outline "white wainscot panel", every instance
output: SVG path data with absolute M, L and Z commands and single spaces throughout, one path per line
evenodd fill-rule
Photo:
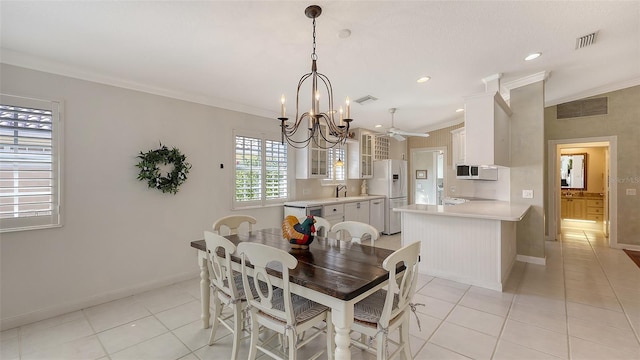
M 500 291 L 510 272 L 516 256 L 515 235 L 515 223 L 506 221 L 440 216 L 432 216 L 407 212 L 403 212 L 403 241 L 407 243 L 415 241 L 422 241 L 421 254 L 420 272 L 429 275 Z

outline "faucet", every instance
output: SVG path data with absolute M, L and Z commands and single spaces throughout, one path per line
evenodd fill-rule
M 336 188 L 336 198 L 339 198 L 339 191 L 343 189 L 345 190 L 345 198 L 346 196 L 346 189 L 347 189 L 346 185 L 338 185 Z

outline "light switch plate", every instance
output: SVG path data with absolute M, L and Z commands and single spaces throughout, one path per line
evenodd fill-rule
M 522 196 L 523 198 L 527 198 L 532 199 L 534 197 L 533 194 L 533 190 L 522 190 Z
M 630 195 L 635 196 L 636 194 L 636 189 L 634 188 L 628 188 L 630 189 L 626 189 L 626 195 Z

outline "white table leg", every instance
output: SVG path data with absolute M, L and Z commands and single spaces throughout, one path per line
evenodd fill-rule
M 208 269 L 206 256 L 205 256 L 204 252 L 200 251 L 198 253 L 198 262 L 201 270 L 200 275 L 201 279 L 200 283 L 201 301 L 201 305 L 202 309 L 201 317 L 203 324 L 203 328 L 209 328 L 210 316 L 210 282 Z
M 335 360 L 351 360 L 351 355 L 350 348 L 351 340 L 349 336 L 353 322 L 353 304 L 346 303 L 339 309 L 332 309 L 332 322 L 334 326 L 335 334 Z

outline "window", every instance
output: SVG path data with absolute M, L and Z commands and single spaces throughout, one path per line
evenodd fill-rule
M 346 153 L 342 147 L 335 147 L 327 149 L 328 158 L 329 162 L 327 178 L 322 181 L 322 185 L 327 185 L 346 184 Z M 337 165 L 338 160 L 342 161 L 342 166 Z
M 0 99 L 0 232 L 14 231 L 59 226 L 61 222 L 60 214 L 61 164 L 61 140 L 60 103 L 19 97 L 1 94 Z
M 247 135 L 235 133 L 235 188 L 234 207 L 258 206 L 273 203 L 281 203 L 288 198 L 288 186 L 287 143 L 283 144 L 279 141 L 266 138 L 263 134 Z

